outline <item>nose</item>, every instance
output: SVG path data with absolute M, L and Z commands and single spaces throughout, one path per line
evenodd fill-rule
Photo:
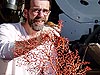
M 44 13 L 41 9 L 41 11 L 39 11 L 38 16 L 40 17 L 44 17 Z

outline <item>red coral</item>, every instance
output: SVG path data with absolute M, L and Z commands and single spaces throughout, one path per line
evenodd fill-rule
M 28 40 L 22 41 L 16 41 L 15 49 L 14 53 L 15 57 L 20 57 L 18 56 L 24 55 L 23 57 L 24 61 L 25 63 L 30 64 L 34 62 L 36 62 L 35 64 L 37 64 L 37 59 L 38 60 L 40 61 L 38 65 L 35 66 L 42 69 L 40 71 L 41 73 L 46 75 L 47 74 L 46 72 L 48 71 L 45 71 L 49 68 L 52 68 L 53 70 L 52 69 L 52 74 L 55 74 L 56 72 L 56 75 L 85 75 L 88 70 L 92 70 L 87 66 L 83 67 L 85 68 L 79 68 L 83 65 L 89 64 L 89 62 L 82 62 L 80 59 L 80 55 L 79 57 L 77 49 L 76 52 L 74 52 L 70 51 L 69 46 L 69 40 L 67 38 L 61 37 L 56 36 L 52 37 L 50 35 L 46 34 L 42 34 L 37 38 L 32 38 Z M 36 48 L 40 45 L 44 45 L 42 49 Z M 33 72 L 32 69 L 33 71 L 33 68 L 29 68 L 28 71 L 32 71 Z M 21 63 L 19 63 L 21 61 L 23 61 L 23 60 L 19 60 L 18 59 L 18 63 L 21 64 Z M 34 49 L 38 49 L 36 51 L 39 53 L 34 52 Z M 41 64 L 45 64 L 44 66 L 42 65 L 41 67 Z M 33 49 L 33 52 L 30 51 Z M 46 45 L 45 43 L 46 41 Z M 53 47 L 53 51 L 52 49 Z

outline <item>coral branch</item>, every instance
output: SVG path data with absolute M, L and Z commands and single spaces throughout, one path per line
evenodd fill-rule
M 40 74 L 48 75 L 46 74 L 51 73 L 54 75 L 56 74 L 57 75 L 85 75 L 87 71 L 91 70 L 92 69 L 85 65 L 89 64 L 89 62 L 82 62 L 80 59 L 80 55 L 79 57 L 77 49 L 76 52 L 72 52 L 69 48 L 69 40 L 67 38 L 55 36 L 51 36 L 47 34 L 41 34 L 41 37 L 40 35 L 38 40 L 38 38 L 32 38 L 28 40 L 20 41 L 16 41 L 15 46 L 16 46 L 14 52 L 15 57 L 19 57 L 23 55 L 24 56 L 20 59 L 18 61 L 19 64 L 23 65 L 23 61 L 25 66 L 26 63 L 27 65 L 31 64 L 32 66 L 27 70 L 33 72 L 34 72 L 33 68 L 38 68 L 38 71 L 40 71 Z M 82 65 L 84 65 L 84 67 L 82 68 L 79 67 Z

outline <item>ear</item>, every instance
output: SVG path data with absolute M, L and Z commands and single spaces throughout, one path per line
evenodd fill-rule
M 23 15 L 26 19 L 28 16 L 28 11 L 29 10 L 25 9 L 23 11 Z

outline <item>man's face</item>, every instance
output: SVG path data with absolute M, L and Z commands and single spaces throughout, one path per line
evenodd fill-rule
M 49 8 L 50 7 L 49 2 L 48 0 L 31 0 L 30 5 L 30 7 L 28 15 L 28 22 L 31 27 L 35 30 L 37 30 L 37 31 L 42 29 L 44 25 L 47 21 L 50 13 Z

